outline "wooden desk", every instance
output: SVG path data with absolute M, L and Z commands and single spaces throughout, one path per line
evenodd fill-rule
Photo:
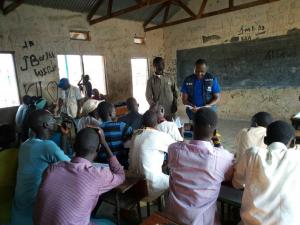
M 220 191 L 218 199 L 218 201 L 226 203 L 236 207 L 239 207 L 240 209 L 241 205 L 243 192 L 242 190 L 239 190 L 229 186 L 222 185 Z
M 227 206 L 228 210 L 228 217 L 231 218 L 231 208 L 234 207 L 239 209 L 241 207 L 243 191 L 241 190 L 236 189 L 231 186 L 226 185 L 222 185 L 220 191 L 219 195 L 218 200 L 221 204 L 221 210 L 220 215 L 221 217 L 221 221 L 224 222 L 225 216 L 225 205 Z
M 138 178 L 126 177 L 126 179 L 123 184 L 120 185 L 112 190 L 108 192 L 103 195 L 103 201 L 115 206 L 116 207 L 117 225 L 120 225 L 120 212 L 121 208 L 132 208 L 135 204 L 136 206 L 137 204 L 139 217 L 141 218 L 141 214 L 139 205 L 139 201 L 148 193 L 143 193 L 144 188 L 140 188 L 143 184 L 144 179 Z
M 153 214 L 145 220 L 143 222 L 141 225 L 183 225 L 185 224 L 181 224 L 172 220 L 162 213 L 158 212 L 156 212 Z

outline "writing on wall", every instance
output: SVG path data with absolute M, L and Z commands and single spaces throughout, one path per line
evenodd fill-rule
M 55 62 L 54 63 L 55 58 L 55 54 L 51 51 L 46 51 L 39 54 L 25 54 L 22 58 L 22 63 L 20 67 L 21 72 L 22 71 L 26 71 L 32 68 L 35 75 L 39 77 L 40 76 L 42 77 L 54 72 L 57 70 L 57 66 Z M 36 47 L 33 41 L 24 41 L 24 45 L 22 47 L 23 50 L 32 50 Z
M 241 25 L 241 26 L 237 34 L 239 38 L 240 41 L 245 41 L 252 40 L 257 38 L 261 35 L 265 34 L 266 32 L 266 28 L 264 25 L 257 23 L 253 23 L 255 24 L 251 24 Z
M 35 82 L 24 84 L 23 85 L 25 93 L 26 94 L 30 94 L 28 95 L 39 97 L 43 97 L 43 91 L 47 93 L 48 97 L 53 101 L 51 102 L 56 102 L 58 99 L 58 85 L 56 81 L 52 81 L 45 83 L 41 82 L 43 81 L 38 81 L 36 82 Z

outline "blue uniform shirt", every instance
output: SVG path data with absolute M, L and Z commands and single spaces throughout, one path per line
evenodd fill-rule
M 197 107 L 204 106 L 203 91 L 203 79 L 200 80 L 195 77 L 197 76 L 194 76 L 194 97 L 193 95 L 194 102 L 191 103 Z M 212 87 L 212 92 L 213 94 L 218 93 L 222 92 L 221 91 L 220 87 L 218 83 L 217 78 L 214 78 L 214 79 Z M 187 94 L 188 94 L 188 88 L 185 83 L 182 85 L 181 92 Z

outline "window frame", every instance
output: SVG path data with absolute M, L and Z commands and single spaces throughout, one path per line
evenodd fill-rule
M 104 77 L 105 81 L 106 94 L 104 95 L 108 95 L 109 94 L 107 78 L 106 61 L 106 59 L 104 55 L 95 54 L 91 54 L 85 53 L 86 54 L 70 53 L 65 54 L 61 53 L 57 53 L 56 55 L 56 59 L 58 63 L 58 55 L 66 56 L 69 55 L 75 55 L 80 56 L 80 61 L 82 72 L 82 74 L 85 74 L 84 64 L 83 60 L 83 56 L 101 56 L 103 59 Z M 59 80 L 60 79 L 60 75 L 58 71 Z
M 14 68 L 16 82 L 17 88 L 17 92 L 19 100 L 19 105 L 22 104 L 21 93 L 20 85 L 19 82 L 19 78 L 17 70 L 16 57 L 16 52 L 14 51 L 4 51 L 0 50 L 0 54 L 11 54 L 12 56 Z M 8 108 L 17 107 L 19 106 L 10 106 L 1 108 L 0 109 Z

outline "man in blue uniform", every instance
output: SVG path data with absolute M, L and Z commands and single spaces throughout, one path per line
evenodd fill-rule
M 220 88 L 216 77 L 210 73 L 207 72 L 207 62 L 203 59 L 198 59 L 195 64 L 194 72 L 195 73 L 185 78 L 181 89 L 182 95 L 182 101 L 186 108 L 186 112 L 190 120 L 192 120 L 193 116 L 196 111 L 202 107 L 212 107 L 212 109 L 216 111 L 216 104 L 220 98 L 220 93 L 221 89 Z

